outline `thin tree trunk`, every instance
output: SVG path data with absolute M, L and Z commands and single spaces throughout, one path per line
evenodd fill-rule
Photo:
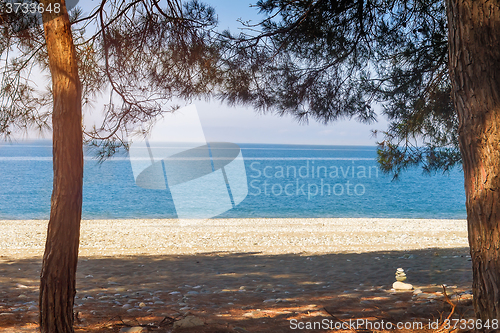
M 75 49 L 73 42 L 68 14 L 63 0 L 60 15 L 45 13 L 43 18 L 46 43 L 52 80 L 54 103 L 52 119 L 53 133 L 53 165 L 54 175 L 50 217 L 40 283 L 40 325 L 42 333 L 61 333 L 73 332 L 73 311 L 78 254 L 82 199 L 83 172 L 81 94 L 81 84 L 79 79 Z M 40 1 L 46 6 L 51 2 L 54 9 L 55 0 Z
M 459 135 L 464 171 L 469 239 L 473 270 L 473 283 L 474 305 L 476 316 L 484 323 L 487 319 L 491 325 L 493 319 L 500 320 L 500 99 L 500 2 L 481 0 L 447 0 L 449 34 L 450 76 L 452 84 L 452 95 L 459 118 Z M 480 329 L 486 331 L 498 331 L 498 325 L 496 329 Z

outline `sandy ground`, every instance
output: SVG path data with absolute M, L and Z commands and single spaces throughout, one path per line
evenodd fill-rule
M 453 312 L 454 319 L 472 318 L 470 287 L 472 279 L 467 244 L 466 222 L 461 220 L 359 219 L 230 219 L 224 220 L 107 220 L 83 221 L 82 226 L 75 306 L 77 332 L 117 332 L 131 326 L 142 327 L 145 332 L 294 332 L 293 323 L 314 323 L 326 319 L 335 324 L 361 319 L 377 323 L 423 323 L 423 329 L 381 330 L 368 330 L 364 332 L 436 332 L 428 323 L 441 322 L 451 311 L 441 284 L 447 284 L 446 293 L 457 307 Z M 37 332 L 37 319 L 38 282 L 47 221 L 0 221 L 0 332 Z M 407 292 L 391 291 L 395 269 L 404 268 L 415 290 Z M 184 329 L 177 327 L 188 316 L 194 316 L 202 325 Z M 329 329 L 324 330 L 306 329 L 300 332 L 362 332 L 351 327 L 345 330 Z

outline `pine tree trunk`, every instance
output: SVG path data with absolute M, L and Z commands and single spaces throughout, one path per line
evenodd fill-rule
M 81 85 L 78 75 L 76 56 L 68 15 L 63 1 L 61 8 L 61 16 L 44 14 L 43 21 L 51 74 L 54 103 L 52 118 L 53 134 L 53 166 L 54 174 L 50 218 L 40 280 L 40 327 L 42 333 L 63 333 L 73 332 L 73 311 L 78 254 L 82 199 L 83 166 L 81 114 Z M 41 1 L 46 5 L 51 1 L 53 8 L 55 0 Z
M 450 76 L 452 84 L 452 95 L 459 118 L 459 135 L 464 171 L 469 240 L 472 259 L 474 306 L 477 318 L 483 321 L 495 319 L 500 319 L 500 5 L 499 1 L 473 0 L 447 0 L 449 34 Z

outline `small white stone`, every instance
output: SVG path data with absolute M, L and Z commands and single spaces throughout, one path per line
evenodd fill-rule
M 398 290 L 412 290 L 413 288 L 413 286 L 411 284 L 398 281 L 397 281 L 393 283 L 393 289 Z

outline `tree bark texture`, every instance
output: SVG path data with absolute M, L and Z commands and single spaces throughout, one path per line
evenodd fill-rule
M 42 333 L 62 333 L 73 332 L 73 311 L 78 254 L 82 200 L 82 192 L 83 174 L 81 84 L 79 78 L 75 49 L 72 37 L 71 28 L 64 1 L 61 1 L 61 14 L 44 13 L 43 19 L 46 43 L 52 80 L 54 102 L 52 118 L 53 134 L 53 169 L 54 173 L 50 217 L 41 273 L 40 288 L 40 327 Z M 51 2 L 54 8 L 55 0 L 43 0 L 45 7 Z
M 459 118 L 459 137 L 464 171 L 469 240 L 472 259 L 474 306 L 476 316 L 483 321 L 495 319 L 500 319 L 500 132 L 500 1 L 474 0 L 446 0 L 448 13 L 450 74 L 452 86 L 452 96 Z

